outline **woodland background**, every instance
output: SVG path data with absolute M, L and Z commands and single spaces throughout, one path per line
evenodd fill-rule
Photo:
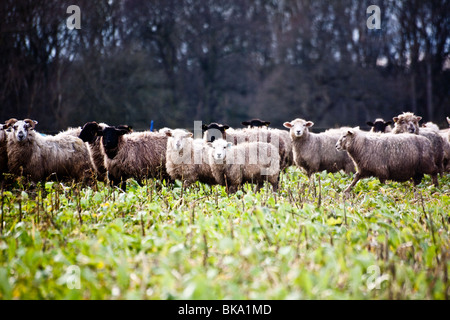
M 241 121 L 256 117 L 270 121 L 273 127 L 281 128 L 283 122 L 299 117 L 314 121 L 316 129 L 344 125 L 362 125 L 378 116 L 388 119 L 404 111 L 411 111 L 444 127 L 446 116 L 450 116 L 450 0 L 370 1 L 348 0 L 336 1 L 310 0 L 285 1 L 243 0 L 145 0 L 106 1 L 76 0 L 64 1 L 4 0 L 0 3 L 0 120 L 29 117 L 39 121 L 39 130 L 50 132 L 96 120 L 113 125 L 128 124 L 137 129 L 148 129 L 152 119 L 156 128 L 167 126 L 193 128 L 193 121 L 220 122 L 239 127 Z M 370 15 L 365 11 L 369 5 L 378 5 L 381 10 L 381 30 L 369 30 L 365 23 Z M 68 5 L 78 5 L 81 10 L 81 29 L 69 30 L 66 25 Z

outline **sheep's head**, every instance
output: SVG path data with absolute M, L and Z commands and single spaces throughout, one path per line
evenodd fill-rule
M 119 137 L 130 132 L 126 129 L 119 129 L 115 127 L 107 126 L 109 127 L 106 127 L 100 132 L 97 134 L 102 136 L 102 143 L 106 150 L 110 150 L 114 149 L 118 147 L 119 139 Z
M 354 137 L 357 129 L 351 129 L 344 131 L 344 132 L 338 140 L 335 146 L 337 151 L 346 151 L 348 148 L 350 142 Z
M 185 148 L 186 143 L 187 139 L 192 137 L 194 135 L 191 133 L 181 129 L 177 129 L 173 130 L 166 130 L 165 133 L 169 138 L 168 143 L 175 150 L 179 152 Z
M 204 138 L 206 142 L 213 142 L 217 139 L 226 138 L 226 135 L 225 130 L 229 129 L 230 128 L 227 124 L 223 125 L 216 123 L 212 123 L 208 125 L 204 124 L 202 126 L 202 130 L 204 133 Z
M 259 120 L 261 119 L 253 119 L 251 120 L 242 122 L 242 125 L 246 126 L 250 128 L 259 127 L 268 127 L 270 124 L 270 122 Z
M 215 161 L 219 162 L 224 161 L 226 157 L 227 149 L 231 147 L 233 145 L 230 143 L 223 139 L 218 139 L 213 142 L 212 143 L 212 154 Z
M 28 137 L 29 131 L 30 131 L 34 130 L 35 126 L 38 122 L 34 120 L 28 119 L 24 119 L 26 120 L 15 121 L 12 125 L 13 133 L 13 137 L 17 140 L 15 141 L 21 142 L 27 139 Z
M 406 133 L 419 134 L 419 121 L 423 118 L 419 116 L 415 116 L 412 112 L 407 112 L 393 118 L 393 119 L 395 123 L 395 132 L 398 133 Z
M 93 121 L 94 122 L 88 122 L 83 126 L 79 136 L 79 138 L 85 142 L 93 143 L 96 139 L 99 134 L 100 131 L 100 134 L 102 130 L 99 126 L 97 122 Z
M 293 139 L 303 137 L 304 133 L 308 131 L 308 128 L 312 127 L 315 123 L 301 119 L 296 119 L 290 122 L 284 122 L 283 126 L 290 129 L 291 136 Z
M 373 132 L 380 132 L 384 133 L 386 132 L 386 128 L 390 126 L 392 123 L 392 121 L 391 120 L 385 121 L 382 119 L 381 118 L 377 118 L 374 122 L 369 121 L 365 122 L 371 127 Z

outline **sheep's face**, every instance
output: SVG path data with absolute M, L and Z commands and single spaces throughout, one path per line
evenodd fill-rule
M 166 131 L 166 135 L 169 136 L 169 142 L 173 150 L 175 150 L 179 152 L 185 149 L 187 139 L 192 137 L 193 134 L 189 132 L 183 131 L 185 130 L 177 132 L 177 130 L 172 130 L 174 131 Z
M 259 120 L 261 119 L 253 119 L 249 121 L 245 121 L 241 124 L 250 128 L 259 127 L 268 127 L 270 124 L 270 122 Z
M 15 122 L 12 126 L 13 131 L 12 135 L 15 139 L 16 141 L 20 142 L 24 141 L 28 138 L 29 132 L 30 131 L 34 130 L 35 126 L 38 122 L 33 120 L 27 119 L 23 120 L 22 120 Z
M 225 130 L 229 129 L 229 125 L 221 125 L 216 123 L 212 123 L 208 125 L 202 125 L 202 129 L 204 133 L 204 138 L 206 142 L 213 142 L 218 139 L 225 139 L 226 135 Z
M 372 127 L 372 131 L 375 132 L 380 132 L 385 133 L 388 126 L 392 124 L 392 122 L 391 120 L 385 121 L 382 119 L 376 119 L 374 122 L 368 121 L 367 124 L 368 125 Z
M 91 143 L 95 141 L 97 137 L 98 133 L 101 129 L 97 123 L 95 122 L 88 122 L 83 126 L 79 136 L 79 138 L 85 142 L 87 142 Z
M 226 157 L 227 149 L 231 147 L 231 143 L 227 142 L 228 141 L 221 139 L 217 139 L 219 140 L 215 140 L 212 144 L 212 152 L 214 160 L 219 161 L 224 161 Z
M 296 119 L 290 122 L 286 122 L 282 125 L 285 125 L 283 126 L 290 129 L 291 136 L 293 139 L 302 137 L 307 130 L 314 125 L 314 123 L 310 121 L 306 121 L 302 119 Z
M 416 116 L 412 113 L 408 112 L 393 118 L 393 119 L 395 123 L 395 129 L 397 133 L 406 133 L 419 134 L 419 122 L 422 118 L 423 117 Z
M 105 127 L 102 132 L 101 134 L 103 137 L 102 142 L 105 149 L 109 150 L 114 149 L 118 147 L 119 139 L 119 137 L 125 134 L 129 133 L 129 131 L 125 129 L 118 129 L 114 127 Z
M 348 145 L 354 135 L 355 131 L 353 130 L 348 130 L 344 132 L 338 140 L 335 147 L 336 147 L 336 150 L 340 151 L 344 151 L 348 149 Z

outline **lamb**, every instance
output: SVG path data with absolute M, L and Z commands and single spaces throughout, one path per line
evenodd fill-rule
M 217 184 L 210 168 L 208 156 L 210 148 L 204 140 L 192 138 L 193 134 L 181 129 L 177 129 L 173 130 L 165 130 L 166 134 L 168 137 L 166 155 L 166 168 L 167 172 L 173 180 L 180 179 L 187 186 L 198 181 L 212 185 Z
M 246 142 L 264 142 L 273 144 L 279 151 L 280 157 L 280 168 L 283 170 L 293 164 L 293 154 L 291 142 L 288 131 L 275 129 L 266 129 L 255 127 L 256 128 L 234 129 L 231 128 L 227 125 L 223 125 L 215 123 L 212 123 L 208 125 L 202 125 L 202 129 L 204 132 L 204 139 L 208 142 L 212 142 L 216 139 L 222 138 L 230 142 L 235 145 Z
M 313 173 L 325 170 L 329 172 L 336 172 L 343 169 L 346 173 L 355 172 L 355 166 L 351 158 L 345 153 L 338 152 L 334 147 L 340 136 L 339 131 L 324 133 L 311 133 L 308 128 L 312 127 L 315 123 L 298 118 L 290 122 L 285 122 L 284 126 L 290 129 L 290 133 L 292 142 L 294 161 L 297 166 L 305 170 L 309 178 Z
M 8 134 L 7 143 L 8 166 L 11 173 L 17 175 L 22 175 L 34 182 L 44 181 L 49 178 L 54 179 L 72 181 L 92 182 L 92 168 L 90 164 L 89 155 L 86 145 L 80 139 L 70 135 L 52 136 L 43 136 L 35 131 L 36 121 L 29 119 L 10 122 L 13 131 Z
M 402 182 L 406 181 L 412 178 L 415 185 L 420 183 L 424 174 L 431 174 L 434 185 L 438 187 L 438 182 L 437 178 L 438 168 L 434 161 L 431 142 L 426 138 L 418 135 L 402 134 L 391 134 L 393 133 L 381 134 L 368 133 L 355 129 L 351 129 L 342 135 L 336 144 L 336 149 L 342 151 L 346 151 L 356 164 L 357 171 L 352 182 L 344 191 L 349 192 L 358 181 L 362 178 L 374 176 L 378 178 L 382 184 L 387 180 L 392 180 Z
M 392 122 L 391 120 L 385 121 L 385 120 L 381 118 L 378 118 L 374 120 L 376 121 L 368 121 L 365 123 L 371 127 L 370 133 L 371 132 L 376 132 L 387 133 L 392 131 L 392 127 L 391 126 Z
M 278 186 L 280 167 L 280 160 L 278 150 L 272 144 L 261 142 L 251 142 L 243 143 L 234 146 L 229 142 L 223 139 L 217 139 L 212 144 L 209 156 L 209 161 L 212 173 L 218 184 L 227 187 L 227 192 L 232 193 L 236 192 L 240 186 L 246 182 L 257 184 L 257 192 L 263 185 L 264 181 L 268 181 L 272 186 L 274 192 L 278 190 Z
M 148 178 L 169 179 L 165 168 L 166 156 L 167 136 L 161 133 L 146 131 L 129 133 L 129 130 L 123 128 L 109 127 L 104 128 L 99 135 L 101 135 L 101 151 L 104 157 L 105 166 L 108 172 L 108 178 L 115 187 L 121 183 L 121 189 L 126 191 L 126 180 L 129 178 L 134 178 L 140 183 L 142 179 Z
M 444 171 L 444 154 L 445 142 L 439 134 L 431 129 L 422 128 L 420 129 L 418 124 L 422 117 L 416 116 L 410 112 L 405 112 L 398 116 L 393 118 L 395 124 L 392 133 L 396 134 L 403 133 L 409 133 L 423 136 L 430 140 L 433 148 L 434 159 L 438 168 L 440 174 L 442 175 Z

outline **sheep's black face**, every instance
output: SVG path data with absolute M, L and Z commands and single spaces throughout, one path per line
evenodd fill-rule
M 95 122 L 87 122 L 83 127 L 80 133 L 79 138 L 85 142 L 92 143 L 96 140 L 98 134 L 99 128 L 98 124 Z
M 371 122 L 367 122 L 368 125 L 372 127 L 373 127 L 373 132 L 382 132 L 382 133 L 386 132 L 386 128 L 391 124 L 392 124 L 392 121 L 386 121 L 388 122 L 377 120 L 379 121 Z
M 213 142 L 218 139 L 222 139 L 221 138 L 225 139 L 225 130 L 229 128 L 229 126 L 227 125 L 222 125 L 215 123 L 211 123 L 211 124 L 202 126 L 202 130 L 204 131 L 204 136 L 206 141 L 209 142 Z
M 112 149 L 117 148 L 119 139 L 120 133 L 121 130 L 119 130 L 113 127 L 107 127 L 103 129 L 103 146 L 107 149 Z
M 243 124 L 241 125 L 248 126 L 251 128 L 258 127 L 268 127 L 270 124 L 270 122 L 263 121 L 259 119 L 253 119 L 249 121 L 245 121 L 241 123 Z

